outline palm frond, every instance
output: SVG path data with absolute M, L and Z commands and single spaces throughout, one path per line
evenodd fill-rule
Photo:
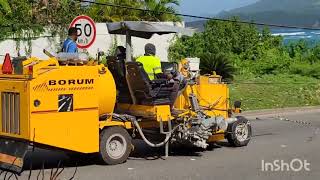
M 233 79 L 235 72 L 236 72 L 234 67 L 229 59 L 227 55 L 223 54 L 218 54 L 204 53 L 199 56 L 201 60 L 200 66 L 201 72 L 201 74 L 212 74 L 212 72 L 216 72 L 218 75 L 222 76 L 223 79 L 229 81 Z
M 180 0 L 144 0 L 144 7 L 146 10 L 150 10 L 146 13 L 144 13 L 144 19 L 155 21 L 179 21 L 183 20 L 178 16 L 174 14 L 175 12 L 176 14 L 177 10 L 175 6 L 177 6 L 180 4 Z

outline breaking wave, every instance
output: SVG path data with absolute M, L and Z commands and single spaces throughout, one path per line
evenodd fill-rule
M 307 33 L 305 32 L 285 32 L 281 33 L 274 33 L 271 35 L 278 36 L 299 36 L 304 35 Z

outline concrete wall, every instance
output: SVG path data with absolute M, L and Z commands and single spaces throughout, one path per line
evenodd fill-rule
M 147 43 L 152 43 L 156 45 L 157 49 L 157 54 L 161 59 L 163 61 L 168 61 L 168 49 L 170 42 L 174 40 L 175 34 L 170 34 L 166 35 L 158 36 L 160 35 L 155 35 L 149 40 L 137 38 L 132 38 L 133 46 L 133 52 L 135 57 L 139 56 L 144 54 L 144 45 Z M 125 45 L 125 36 L 117 36 L 108 34 L 107 27 L 105 23 L 96 23 L 97 31 L 97 35 L 96 40 L 92 46 L 87 50 L 92 57 L 96 57 L 98 50 L 108 52 L 114 43 L 113 42 L 116 37 L 118 45 Z M 35 40 L 32 40 L 32 51 L 31 56 L 40 57 L 38 58 L 47 59 L 46 55 L 42 53 L 43 47 L 51 52 L 56 52 L 61 49 L 60 44 L 65 40 L 58 37 L 48 38 L 44 38 L 39 38 Z M 16 47 L 16 42 L 12 40 L 8 40 L 0 42 L 0 62 L 2 62 L 4 57 L 5 53 L 10 53 L 11 56 L 17 56 L 18 52 Z M 21 42 L 20 45 L 20 51 L 19 51 L 22 56 L 26 55 L 25 49 L 28 47 L 27 42 Z M 180 26 L 184 26 L 180 24 L 175 24 L 171 22 L 166 22 L 165 24 L 175 25 Z M 46 37 L 46 34 L 41 35 Z

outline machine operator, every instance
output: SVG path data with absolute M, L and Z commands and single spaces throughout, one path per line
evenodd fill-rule
M 171 103 L 171 107 L 173 107 L 175 101 L 178 95 L 179 87 L 179 82 L 175 81 L 172 74 L 164 74 L 162 71 L 160 58 L 156 56 L 156 49 L 155 45 L 149 43 L 145 45 L 145 55 L 140 57 L 136 60 L 136 62 L 140 62 L 142 64 L 145 71 L 147 73 L 150 80 L 158 79 L 162 78 L 166 78 L 174 83 L 172 92 L 170 98 Z
M 78 51 L 78 50 L 76 42 L 78 38 L 77 31 L 78 30 L 74 27 L 70 27 L 72 28 L 69 28 L 68 33 L 68 38 L 64 41 L 63 45 L 62 52 L 69 53 L 77 53 Z
M 145 45 L 145 55 L 138 58 L 136 61 L 141 63 L 142 64 L 143 64 L 144 69 L 148 75 L 150 80 L 153 80 L 157 78 L 157 77 L 159 78 L 163 76 L 163 72 L 162 71 L 160 58 L 156 56 L 156 50 L 155 45 L 149 43 Z M 169 76 L 168 78 L 170 78 Z

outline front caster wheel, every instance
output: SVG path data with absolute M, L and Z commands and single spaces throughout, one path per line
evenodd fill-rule
M 112 165 L 124 163 L 127 159 L 128 158 L 131 151 L 132 146 L 131 145 L 131 138 L 129 134 L 124 128 L 120 127 L 110 127 L 108 128 L 103 130 L 100 134 L 100 146 L 99 157 L 101 162 L 105 164 Z
M 239 116 L 241 117 L 237 117 L 237 121 L 233 122 L 234 123 L 229 124 L 227 133 L 226 137 L 228 141 L 232 146 L 236 147 L 240 147 L 247 146 L 251 139 L 252 135 L 252 130 L 250 122 L 246 118 Z

